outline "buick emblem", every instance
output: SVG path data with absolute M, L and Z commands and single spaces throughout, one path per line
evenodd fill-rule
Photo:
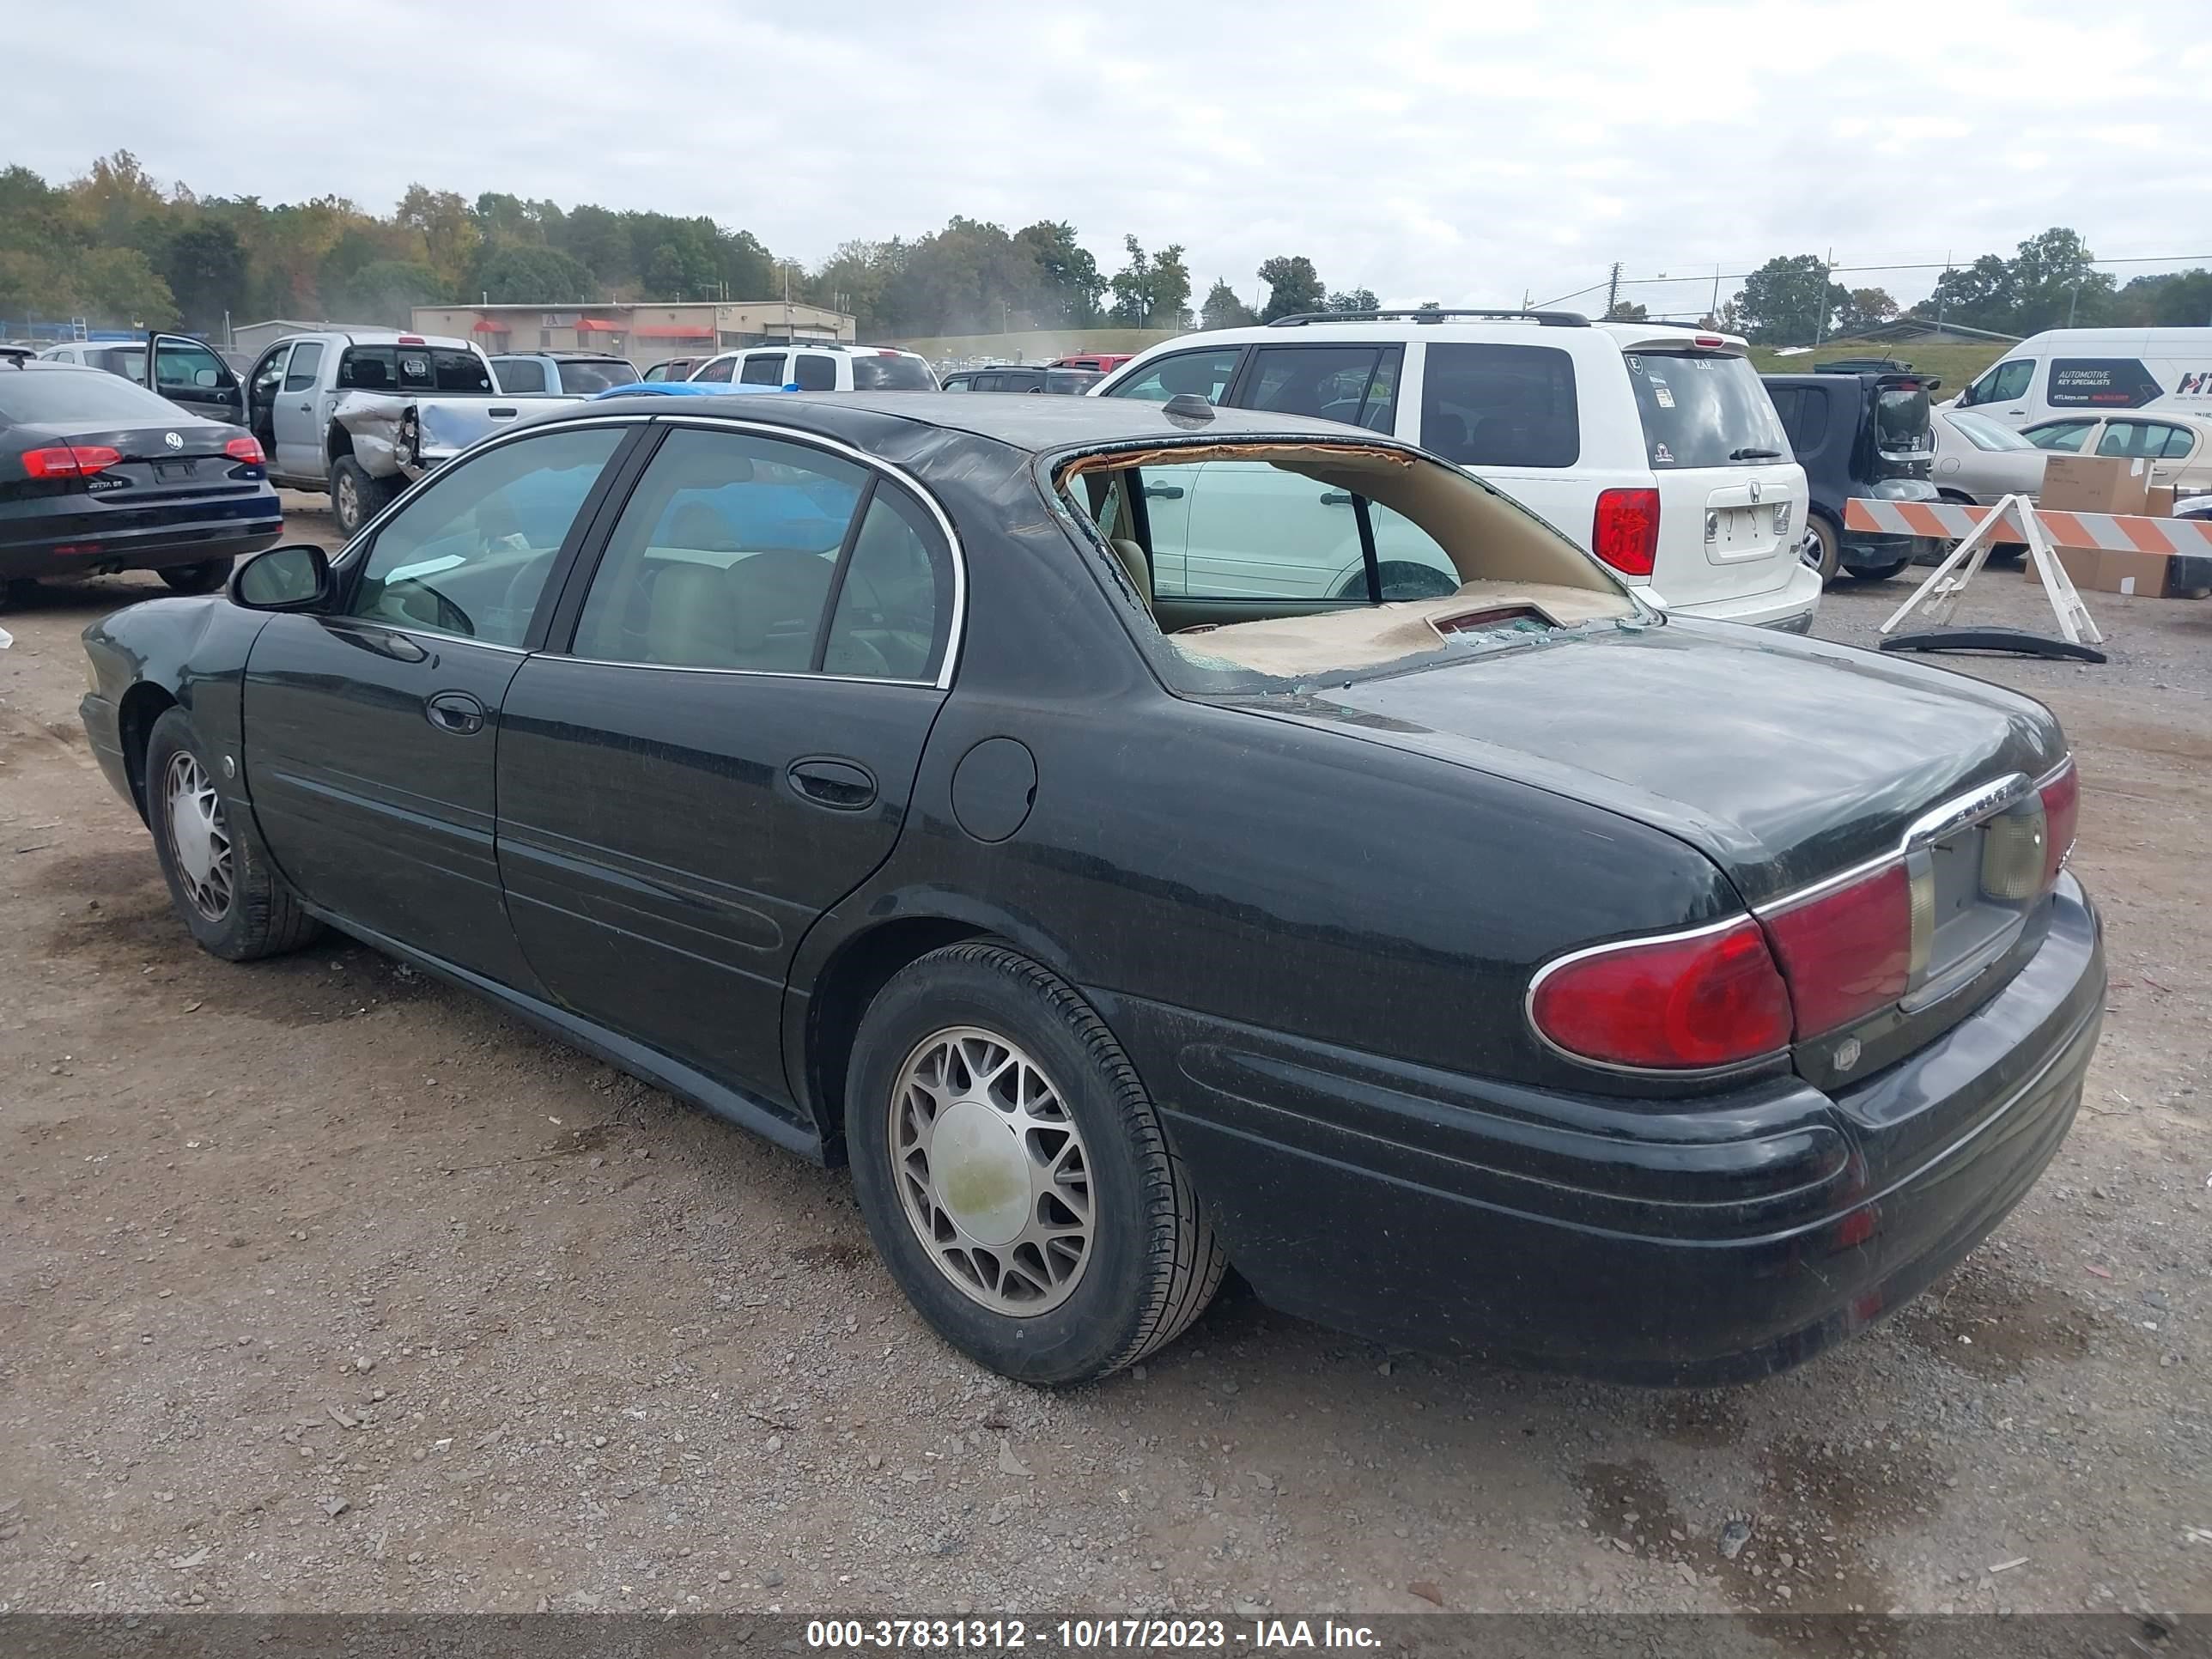
M 1749 483 L 1749 495 L 1752 502 L 1756 505 L 1761 499 L 1762 490 L 1760 483 L 1755 480 Z
M 183 441 L 179 434 L 173 431 L 167 434 L 164 441 L 167 447 L 174 450 L 180 449 L 183 446 Z

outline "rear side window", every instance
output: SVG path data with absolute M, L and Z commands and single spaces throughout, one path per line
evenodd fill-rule
M 1238 406 L 1337 421 L 1385 432 L 1391 431 L 1401 348 L 1343 345 L 1258 348 L 1246 383 L 1235 399 Z
M 1178 353 L 1158 359 L 1144 370 L 1113 388 L 1105 395 L 1159 402 L 1185 392 L 1193 392 L 1219 404 L 1243 356 L 1244 349 L 1234 346 Z
M 563 362 L 560 368 L 563 392 L 588 394 L 635 382 L 641 378 L 634 366 L 624 361 L 577 360 Z
M 488 364 L 471 352 L 447 348 L 401 345 L 356 345 L 347 348 L 341 359 L 337 384 L 343 389 L 390 392 L 494 392 Z
M 1427 348 L 1422 399 L 1421 446 L 1462 466 L 1566 467 L 1579 459 L 1580 430 L 1573 361 L 1559 348 L 1511 344 L 1440 343 Z
M 735 358 L 718 358 L 709 362 L 690 378 L 703 383 L 726 383 L 732 380 L 736 364 Z
M 821 663 L 822 672 L 863 678 L 924 680 L 933 678 L 941 658 L 951 611 L 951 562 L 939 532 L 919 506 L 896 486 L 878 482 L 843 572 Z
M 1796 456 L 1800 459 L 1817 453 L 1826 441 L 1828 427 L 1828 400 L 1826 390 L 1820 387 L 1788 386 L 1771 388 L 1771 396 Z
M 1657 470 L 1761 465 L 1791 457 L 1790 440 L 1782 428 L 1767 391 L 1747 360 L 1736 356 L 1629 353 L 1624 357 L 1643 426 L 1649 464 Z
M 781 386 L 784 384 L 785 354 L 780 353 L 756 354 L 744 358 L 738 379 L 740 384 Z
M 496 362 L 495 369 L 502 391 L 510 393 L 541 392 L 546 389 L 544 369 L 541 363 L 524 359 L 511 359 Z
M 933 389 L 933 378 L 926 362 L 919 357 L 902 354 L 854 355 L 850 360 L 854 389 L 863 391 L 883 390 L 927 391 Z
M 797 357 L 793 377 L 801 390 L 822 391 L 836 389 L 836 366 L 834 359 L 820 354 L 801 354 Z

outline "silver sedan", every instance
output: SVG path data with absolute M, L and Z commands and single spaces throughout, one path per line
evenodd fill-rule
M 2039 495 L 2048 453 L 2014 430 L 1973 411 L 1940 408 L 1931 411 L 1935 445 L 1933 481 L 1943 499 L 1972 504 L 1990 504 L 2008 494 L 2026 494 L 2032 501 Z

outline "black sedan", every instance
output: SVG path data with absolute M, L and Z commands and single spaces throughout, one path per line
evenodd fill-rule
M 1097 1377 L 1170 1340 L 1197 1316 L 1231 1262 L 1270 1304 L 1364 1334 L 1655 1382 L 1712 1382 L 1785 1367 L 1882 1315 L 1969 1251 L 2028 1189 L 2068 1130 L 2100 1026 L 2105 970 L 2095 913 L 2065 866 L 2078 794 L 2065 739 L 2041 705 L 1967 678 L 1823 643 L 1656 614 L 1567 540 L 1462 471 L 1382 436 L 1200 403 L 898 394 L 597 402 L 487 441 L 400 499 L 337 555 L 283 546 L 241 566 L 225 598 L 151 600 L 90 627 L 86 728 L 108 775 L 147 818 L 181 920 L 208 951 L 239 960 L 296 948 L 326 924 L 442 975 L 810 1160 L 848 1162 L 876 1249 L 929 1323 L 987 1366 L 1042 1383 Z M 1310 596 L 1347 562 L 1368 574 L 1364 599 Z M 1425 597 L 1386 602 L 1384 571 L 1417 568 Z
M 269 548 L 282 537 L 282 514 L 258 442 L 244 428 L 187 414 L 156 394 L 98 368 L 46 362 L 0 360 L 0 580 L 9 591 L 36 578 L 151 568 L 179 593 L 209 593 L 222 586 L 236 556 Z

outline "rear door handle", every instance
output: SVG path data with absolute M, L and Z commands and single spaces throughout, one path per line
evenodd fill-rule
M 837 757 L 815 757 L 798 759 L 788 767 L 787 776 L 794 790 L 811 802 L 835 811 L 849 811 L 864 810 L 874 804 L 878 797 L 878 786 L 871 773 L 856 763 Z
M 1185 489 L 1183 486 L 1169 484 L 1147 484 L 1142 492 L 1147 498 L 1170 499 L 1180 499 L 1185 495 Z
M 485 708 L 478 700 L 464 692 L 448 691 L 434 695 L 425 701 L 426 715 L 431 724 L 441 730 L 457 735 L 469 735 L 480 732 L 485 724 Z
M 1319 498 L 1322 503 L 1327 505 L 1350 505 L 1353 499 L 1351 493 L 1339 490 L 1325 491 Z

